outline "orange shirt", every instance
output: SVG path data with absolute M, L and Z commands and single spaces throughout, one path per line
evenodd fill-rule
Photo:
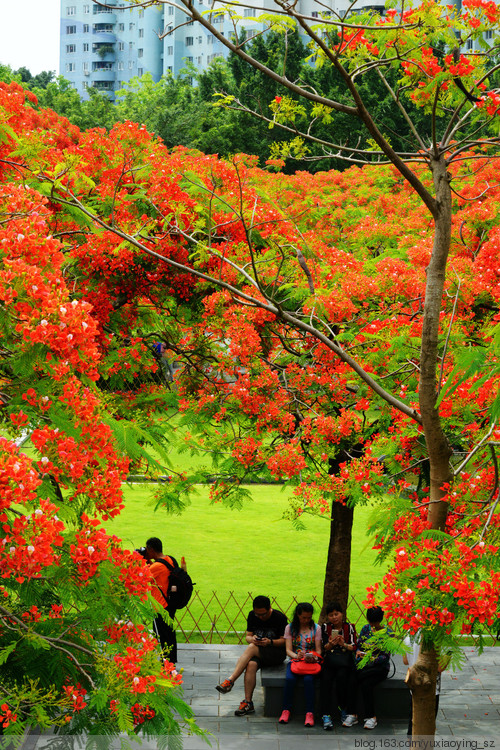
M 162 562 L 153 561 L 149 566 L 152 577 L 155 579 L 157 586 L 153 587 L 152 592 L 153 597 L 164 607 L 166 606 L 166 602 L 165 598 L 160 591 L 158 587 L 167 595 L 170 571 Z M 171 558 L 165 555 L 165 559 L 172 564 Z

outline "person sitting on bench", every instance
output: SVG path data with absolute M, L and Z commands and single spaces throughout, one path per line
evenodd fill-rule
M 236 717 L 254 713 L 253 694 L 255 688 L 257 671 L 261 667 L 274 666 L 282 663 L 286 658 L 284 632 L 287 625 L 287 617 L 278 610 L 272 609 L 269 597 L 260 595 L 253 600 L 253 608 L 247 619 L 246 640 L 249 644 L 238 660 L 232 674 L 215 688 L 222 694 L 230 692 L 239 676 L 245 671 L 244 684 L 245 696 L 239 707 L 235 712 Z

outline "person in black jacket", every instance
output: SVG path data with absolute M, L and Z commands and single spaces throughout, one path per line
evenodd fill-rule
M 331 715 L 332 691 L 335 683 L 337 702 L 342 714 L 342 721 L 348 716 L 355 716 L 356 704 L 356 673 L 354 660 L 357 644 L 357 636 L 354 624 L 346 622 L 343 607 L 337 600 L 326 604 L 326 612 L 327 620 L 322 626 L 323 661 L 321 675 L 321 705 L 323 726 L 324 730 L 331 730 L 333 726 Z

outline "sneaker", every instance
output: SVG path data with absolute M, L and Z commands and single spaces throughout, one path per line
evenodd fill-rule
M 242 716 L 256 712 L 255 711 L 254 706 L 252 701 L 243 700 L 240 704 L 239 708 L 234 711 L 236 716 Z
M 358 723 L 358 719 L 356 716 L 352 715 L 346 715 L 343 721 L 342 722 L 342 726 L 347 727 L 351 727 Z
M 371 718 L 369 718 L 365 720 L 364 725 L 364 729 L 370 729 L 368 730 L 374 729 L 377 725 L 377 721 L 375 717 Z
M 323 725 L 323 729 L 327 731 L 333 729 L 333 723 L 331 717 L 328 715 L 324 715 L 322 718 Z
M 229 679 L 225 679 L 222 683 L 216 686 L 216 688 L 219 692 L 224 694 L 230 692 L 235 684 Z
M 279 723 L 286 724 L 289 722 L 290 716 L 290 711 L 288 710 L 283 710 L 281 715 L 279 719 Z
M 308 727 L 310 727 L 314 726 L 314 716 L 312 712 L 307 712 L 305 717 L 305 721 L 304 725 Z

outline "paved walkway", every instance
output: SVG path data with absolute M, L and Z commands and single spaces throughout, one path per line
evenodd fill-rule
M 256 714 L 246 717 L 235 717 L 234 712 L 243 696 L 243 679 L 239 679 L 230 694 L 222 695 L 215 690 L 215 685 L 230 674 L 242 646 L 205 646 L 190 644 L 179 647 L 179 666 L 184 668 L 185 700 L 192 706 L 199 726 L 207 729 L 212 735 L 212 746 L 221 750 L 311 750 L 325 746 L 330 750 L 341 750 L 409 747 L 406 735 L 407 722 L 380 723 L 374 731 L 366 731 L 359 724 L 349 729 L 336 725 L 333 732 L 325 733 L 320 725 L 308 729 L 303 726 L 303 717 L 299 717 L 288 725 L 280 725 L 275 719 L 262 716 L 263 696 L 259 677 L 254 697 Z M 480 657 L 470 648 L 463 649 L 466 659 L 462 671 L 443 673 L 435 746 L 456 750 L 481 750 L 485 748 L 500 750 L 500 648 L 488 647 Z M 197 750 L 208 746 L 199 737 L 184 737 L 184 750 Z
M 410 747 L 406 734 L 407 722 L 380 722 L 374 731 L 366 731 L 360 724 L 348 729 L 336 724 L 332 732 L 325 733 L 320 725 L 310 728 L 303 727 L 303 717 L 298 717 L 287 725 L 280 725 L 276 718 L 263 717 L 263 693 L 258 676 L 254 700 L 256 713 L 248 717 L 235 717 L 234 712 L 243 696 L 243 681 L 241 677 L 230 694 L 222 695 L 215 690 L 216 685 L 230 674 L 242 646 L 180 645 L 178 666 L 183 668 L 185 701 L 192 706 L 198 725 L 209 732 L 207 739 L 214 750 L 319 750 L 324 747 L 328 750 L 372 750 Z M 470 648 L 464 649 L 465 661 L 462 671 L 455 673 L 447 671 L 443 675 L 436 736 L 426 747 L 453 750 L 500 750 L 500 648 L 488 647 L 480 657 Z M 56 738 L 49 732 L 42 735 L 30 735 L 25 742 L 22 750 L 79 750 L 104 748 L 106 743 L 99 744 L 100 738 Z M 125 737 L 125 746 L 113 739 L 112 748 L 128 747 L 132 750 L 178 750 L 180 739 L 163 736 L 153 741 L 134 742 Z M 199 750 L 210 747 L 201 737 L 186 735 L 182 737 L 184 750 Z M 403 669 L 402 664 L 395 663 L 399 671 Z

